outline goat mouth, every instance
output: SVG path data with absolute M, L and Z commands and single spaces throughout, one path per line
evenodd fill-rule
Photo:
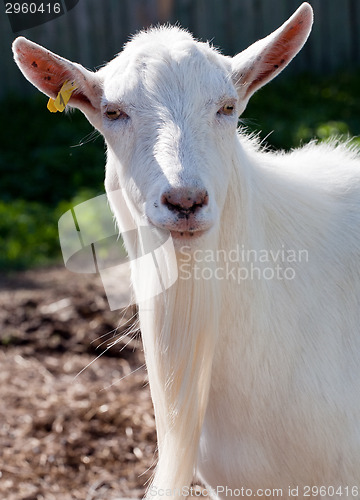
M 169 221 L 156 221 L 150 217 L 147 218 L 150 224 L 158 228 L 169 232 L 174 241 L 192 240 L 196 240 L 207 233 L 211 228 L 212 224 L 202 221 L 202 223 L 197 223 L 193 221 L 177 221 L 173 221 L 170 224 Z
M 171 236 L 177 240 L 194 239 L 198 238 L 203 235 L 206 231 L 206 230 L 191 231 L 187 231 L 171 230 L 170 232 Z

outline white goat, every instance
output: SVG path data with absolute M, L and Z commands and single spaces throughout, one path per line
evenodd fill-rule
M 214 496 L 245 495 L 243 487 L 260 496 L 281 488 L 283 497 L 334 496 L 357 497 L 360 478 L 360 302 L 360 165 L 358 153 L 343 145 L 310 145 L 287 154 L 264 151 L 237 129 L 237 121 L 252 94 L 281 71 L 303 46 L 312 26 L 312 8 L 305 2 L 281 28 L 234 57 L 225 57 L 205 43 L 196 42 L 190 34 L 176 27 L 155 28 L 138 34 L 115 59 L 95 74 L 21 37 L 14 42 L 15 59 L 26 78 L 53 99 L 67 79 L 78 86 L 68 104 L 81 110 L 104 136 L 107 144 L 106 190 L 121 229 L 123 216 L 115 192 L 120 188 L 125 191 L 126 203 L 136 224 L 169 230 L 173 238 L 179 273 L 179 280 L 165 292 L 139 305 L 140 321 L 158 432 L 159 461 L 148 497 L 184 496 L 196 472 Z M 153 286 L 156 273 L 139 274 L 133 264 L 134 291 Z

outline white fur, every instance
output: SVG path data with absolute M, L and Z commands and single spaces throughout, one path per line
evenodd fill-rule
M 359 154 L 345 144 L 309 145 L 286 154 L 264 151 L 237 127 L 237 120 L 251 94 L 280 71 L 304 44 L 312 23 L 310 7 L 306 4 L 276 32 L 232 59 L 221 55 L 207 44 L 195 42 L 189 33 L 169 26 L 138 34 L 114 60 L 96 74 L 101 86 L 101 109 L 97 115 L 81 108 L 104 135 L 107 145 L 106 189 L 121 231 L 124 215 L 117 203 L 116 191 L 120 186 L 125 192 L 127 206 L 136 224 L 170 230 L 174 236 L 179 275 L 178 282 L 162 294 L 139 304 L 140 321 L 157 426 L 160 460 L 148 496 L 152 498 L 171 493 L 182 496 L 181 487 L 188 487 L 196 474 L 221 497 L 231 496 L 220 489 L 252 488 L 255 495 L 259 488 L 282 488 L 282 497 L 289 497 L 288 487 L 299 487 L 299 498 L 304 497 L 304 486 L 349 487 L 346 497 L 356 496 L 350 487 L 358 485 L 360 474 L 360 334 L 360 167 Z M 198 209 L 192 228 L 161 200 L 170 189 L 172 193 L 208 192 L 208 202 Z M 140 274 L 133 261 L 134 289 L 152 288 L 157 275 L 153 270 Z M 268 279 L 268 274 L 280 261 L 295 273 L 292 279 Z M 257 273 L 252 279 L 234 279 L 224 274 L 229 265 L 248 273 L 256 263 Z M 131 118 L 111 121 L 103 114 L 108 109 L 123 109 Z M 229 255 L 237 249 L 252 256 L 234 264 Z M 234 103 L 237 113 L 227 115 L 216 112 L 226 103 Z M 164 253 L 164 267 L 171 267 L 171 258 Z M 280 257 L 288 252 L 294 257 L 289 262 Z M 258 257 L 271 254 L 270 261 Z M 138 245 L 144 244 L 139 234 Z

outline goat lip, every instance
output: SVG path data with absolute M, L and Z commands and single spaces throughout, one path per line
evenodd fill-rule
M 152 225 L 158 228 L 169 232 L 174 241 L 189 240 L 189 241 L 197 239 L 202 236 L 208 232 L 212 225 L 204 223 L 200 224 L 175 224 L 177 223 L 171 224 L 167 221 L 156 221 L 148 215 L 148 222 Z
M 206 230 L 191 231 L 187 231 L 171 230 L 170 232 L 172 237 L 177 240 L 194 239 L 198 238 L 203 235 L 206 231 Z

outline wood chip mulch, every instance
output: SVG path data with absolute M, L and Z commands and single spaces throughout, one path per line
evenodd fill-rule
M 98 276 L 74 274 L 61 267 L 0 276 L 0 498 L 6 500 L 113 500 L 126 497 L 142 498 L 156 459 L 156 435 L 154 419 L 140 339 L 136 331 L 133 308 L 123 311 L 109 311 L 103 286 Z M 129 342 L 129 337 L 116 341 L 131 325 L 135 338 Z

